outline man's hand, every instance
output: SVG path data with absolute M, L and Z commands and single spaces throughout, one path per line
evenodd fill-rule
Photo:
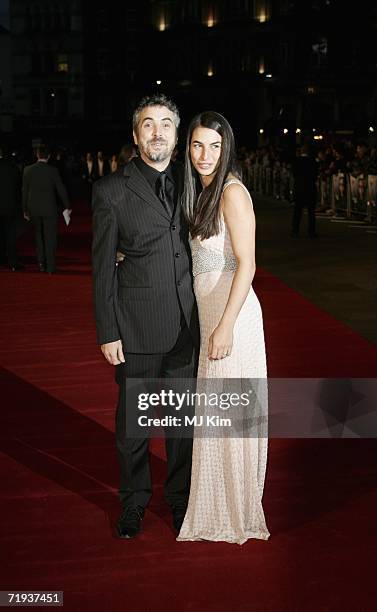
M 116 257 L 116 262 L 117 264 L 122 262 L 125 258 L 125 256 L 122 252 L 118 251 L 117 250 Z
M 26 212 L 24 212 L 23 215 L 25 220 L 30 221 L 30 215 Z
M 121 340 L 116 340 L 118 341 L 102 344 L 101 346 L 101 350 L 109 364 L 114 365 L 118 365 L 125 362 Z

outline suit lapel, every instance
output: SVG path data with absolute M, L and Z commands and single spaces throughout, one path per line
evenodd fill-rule
M 127 187 L 130 189 L 140 197 L 148 204 L 159 214 L 165 218 L 170 222 L 171 218 L 165 209 L 163 205 L 157 196 L 153 191 L 148 182 L 143 176 L 136 166 L 136 165 L 131 162 L 125 166 L 124 175 L 127 182 Z

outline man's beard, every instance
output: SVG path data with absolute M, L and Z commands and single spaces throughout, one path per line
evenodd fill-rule
M 148 159 L 155 162 L 162 162 L 169 158 L 174 150 L 174 146 L 169 149 L 167 141 L 160 139 L 156 139 L 158 140 L 153 140 L 149 141 L 144 145 L 139 143 L 139 147 Z M 159 142 L 165 146 L 165 148 L 159 151 L 155 151 L 151 149 L 151 145 L 156 142 Z

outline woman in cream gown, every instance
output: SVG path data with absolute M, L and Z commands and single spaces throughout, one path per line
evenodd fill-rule
M 194 118 L 189 128 L 186 151 L 185 184 L 183 202 L 190 228 L 195 293 L 199 312 L 201 343 L 198 373 L 198 387 L 205 379 L 210 387 L 211 379 L 253 379 L 259 406 L 263 409 L 261 422 L 251 434 L 223 436 L 200 435 L 196 427 L 194 435 L 190 497 L 185 517 L 177 541 L 211 540 L 242 544 L 250 538 L 267 540 L 269 536 L 262 505 L 267 456 L 267 373 L 262 314 L 259 302 L 251 285 L 255 270 L 255 220 L 251 198 L 236 169 L 234 139 L 230 125 L 222 115 L 211 111 L 203 113 Z

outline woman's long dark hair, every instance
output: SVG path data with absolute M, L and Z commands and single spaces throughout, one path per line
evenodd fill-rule
M 229 173 L 240 179 L 240 173 L 237 167 L 234 136 L 232 129 L 227 120 L 219 113 L 212 111 L 206 111 L 195 116 L 189 125 L 187 138 L 185 158 L 185 179 L 182 200 L 183 209 L 187 219 L 192 238 L 200 236 L 203 240 L 218 234 L 220 230 L 220 203 L 223 187 Z M 190 154 L 190 146 L 193 132 L 198 126 L 215 130 L 222 138 L 220 156 L 216 173 L 210 184 L 201 191 L 201 185 L 199 175 L 192 165 Z

